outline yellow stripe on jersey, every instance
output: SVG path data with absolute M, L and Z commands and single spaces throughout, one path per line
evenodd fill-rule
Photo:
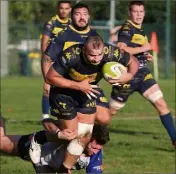
M 139 34 L 134 34 L 132 38 L 131 42 L 134 43 L 141 45 L 143 45 L 147 43 L 148 43 L 148 41 L 147 37 Z
M 68 23 L 69 19 L 70 18 L 62 19 L 57 15 L 56 14 L 56 18 L 59 22 L 64 23 Z
M 63 49 L 64 50 L 73 45 L 79 44 L 81 42 L 71 42 L 67 41 L 69 42 L 65 42 Z
M 83 31 L 79 31 L 75 29 L 72 25 L 69 25 L 70 28 L 74 31 L 80 34 L 86 34 L 90 31 L 90 27 L 88 27 Z M 87 37 L 86 35 L 85 37 Z
M 71 67 L 69 74 L 72 79 L 76 81 L 83 81 L 85 79 L 89 78 L 90 80 L 90 82 L 94 82 L 95 81 L 98 74 L 96 73 L 90 75 L 86 74 L 81 74 L 73 69 Z
M 55 27 L 52 31 L 53 34 L 56 35 L 63 30 L 63 28 L 57 27 Z
M 133 25 L 135 27 L 139 29 L 141 29 L 141 25 L 134 24 L 131 20 L 126 20 Z

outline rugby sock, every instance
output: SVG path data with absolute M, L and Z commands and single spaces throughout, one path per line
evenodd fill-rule
M 173 119 L 171 113 L 167 113 L 169 114 L 161 115 L 160 114 L 160 118 L 162 123 L 166 129 L 173 143 L 176 141 L 176 132 Z
M 42 113 L 45 114 L 49 114 L 49 107 L 50 109 L 49 101 L 49 97 L 43 95 L 42 98 Z
M 48 142 L 45 134 L 46 131 L 44 130 L 42 131 L 36 132 L 35 135 L 34 139 L 38 144 L 42 145 L 47 142 Z

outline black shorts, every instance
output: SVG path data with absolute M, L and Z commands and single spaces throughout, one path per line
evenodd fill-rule
M 96 93 L 97 98 L 96 101 L 96 105 L 103 106 L 101 107 L 109 108 L 109 104 L 107 98 L 106 98 L 104 93 L 102 89 L 100 88 L 95 89 L 101 93 L 98 95 Z
M 50 96 L 49 98 L 51 115 L 55 116 L 59 119 L 63 119 L 68 120 L 74 119 L 77 115 L 77 112 L 79 112 L 83 114 L 94 114 L 96 111 L 96 102 L 94 98 L 90 99 L 83 93 L 79 91 L 72 90 L 66 89 L 60 89 L 59 94 L 57 88 L 51 88 L 50 92 Z
M 148 89 L 155 84 L 156 84 L 156 82 L 151 73 L 147 67 L 146 67 L 139 69 L 139 70 L 135 76 L 129 83 L 125 84 L 122 86 L 121 87 L 117 86 L 113 86 L 111 94 L 111 98 L 117 101 L 121 102 L 125 102 L 127 101 L 129 96 L 135 91 L 139 92 L 141 95 Z
M 19 157 L 20 157 L 24 160 L 30 161 L 29 150 L 31 142 L 31 138 L 33 135 L 34 134 L 31 134 L 22 136 L 21 137 L 18 143 L 18 151 Z

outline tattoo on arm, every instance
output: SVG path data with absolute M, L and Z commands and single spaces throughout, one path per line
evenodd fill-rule
M 48 56 L 43 56 L 42 61 L 44 63 L 51 63 L 52 61 L 50 57 Z

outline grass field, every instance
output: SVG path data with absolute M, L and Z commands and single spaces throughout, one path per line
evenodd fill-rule
M 109 128 L 110 128 L 110 141 L 104 148 L 104 173 L 171 173 L 175 173 L 175 151 L 172 147 L 170 140 L 158 117 L 157 113 L 149 102 L 145 101 L 139 94 L 135 93 L 129 100 L 124 109 L 114 116 Z M 1 78 L 1 109 L 6 122 L 7 134 L 27 134 L 42 129 L 42 125 L 40 124 L 41 112 L 42 78 L 37 77 L 33 78 L 17 77 Z M 29 162 L 25 162 L 16 157 L 11 157 L 1 154 L 1 173 L 34 173 L 32 166 Z M 162 80 L 159 82 L 163 91 L 164 96 L 173 115 L 175 115 L 175 80 Z M 102 82 L 102 84 L 108 97 L 110 93 L 110 86 L 105 83 L 107 82 Z M 84 171 L 76 171 L 75 174 L 80 173 L 84 173 Z

